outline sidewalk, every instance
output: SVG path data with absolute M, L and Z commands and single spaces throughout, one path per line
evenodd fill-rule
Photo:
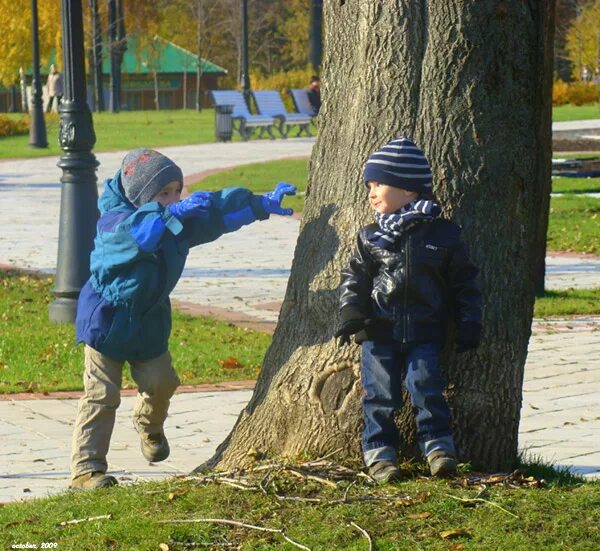
M 573 467 L 577 473 L 600 476 L 600 379 L 599 319 L 535 325 L 525 375 L 520 446 L 548 461 Z M 272 327 L 276 322 L 280 303 L 284 295 L 300 221 L 275 216 L 270 222 L 254 224 L 205 246 L 192 249 L 182 278 L 171 296 L 178 301 L 199 309 L 217 309 L 222 314 L 244 317 Z M 61 492 L 67 484 L 71 427 L 75 414 L 76 400 L 0 400 L 0 435 L 5 443 L 0 453 L 0 502 Z M 109 458 L 110 466 L 122 481 L 155 478 L 188 472 L 209 457 L 232 426 L 251 394 L 249 390 L 177 394 L 166 426 L 172 443 L 172 458 L 155 466 L 143 461 L 130 419 L 133 398 L 125 397 L 118 413 L 118 421 Z M 57 158 L 0 162 L 0 193 L 3 215 L 0 219 L 0 263 L 53 273 L 56 263 L 60 190 Z M 292 139 L 164 148 L 160 149 L 180 164 L 186 176 L 218 168 L 278 158 L 308 156 L 315 139 Z M 547 287 L 555 289 L 577 286 L 600 287 L 600 258 L 562 255 L 548 257 Z M 100 161 L 99 181 L 115 172 L 124 153 L 97 154 Z

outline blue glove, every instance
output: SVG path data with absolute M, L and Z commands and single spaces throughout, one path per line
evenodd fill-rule
M 288 216 L 293 214 L 293 210 L 289 208 L 282 208 L 281 203 L 285 195 L 295 195 L 296 191 L 296 187 L 290 184 L 283 182 L 279 182 L 274 190 L 261 197 L 261 206 L 266 212 L 271 214 L 286 215 Z
M 212 204 L 211 197 L 211 193 L 207 192 L 196 192 L 185 199 L 167 206 L 168 210 L 176 217 L 181 220 L 184 220 L 192 218 L 203 218 L 209 216 L 209 210 Z

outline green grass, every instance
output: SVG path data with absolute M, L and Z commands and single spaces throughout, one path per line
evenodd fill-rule
M 463 488 L 444 482 L 412 476 L 405 481 L 381 487 L 374 486 L 357 477 L 339 482 L 334 489 L 310 480 L 299 480 L 285 471 L 272 473 L 279 495 L 319 499 L 319 503 L 276 499 L 274 486 L 267 480 L 264 494 L 257 486 L 264 476 L 264 472 L 248 474 L 244 479 L 255 487 L 247 491 L 206 481 L 174 479 L 166 482 L 122 486 L 93 492 L 69 493 L 38 500 L 7 504 L 0 509 L 0 543 L 5 550 L 15 543 L 57 542 L 57 549 L 101 551 L 113 549 L 139 551 L 164 549 L 179 550 L 192 548 L 257 550 L 298 548 L 284 541 L 281 535 L 221 524 L 169 522 L 203 518 L 226 519 L 274 529 L 283 529 L 289 538 L 315 551 L 348 550 L 362 551 L 370 548 L 367 539 L 355 525 L 367 532 L 377 550 L 513 550 L 517 551 L 578 549 L 595 550 L 600 537 L 600 483 L 568 485 L 551 484 L 536 488 L 504 488 L 499 486 Z M 59 523 L 110 514 L 104 519 L 63 525 Z M 443 538 L 442 533 L 456 531 L 453 537 Z M 347 495 L 347 503 L 331 503 Z
M 552 112 L 552 118 L 553 122 L 571 121 L 580 120 L 596 119 L 600 118 L 600 107 L 598 103 L 593 103 L 579 106 L 569 104 L 560 106 L 553 107 Z
M 600 218 L 600 199 L 571 194 L 564 196 L 551 198 L 547 246 L 549 250 L 580 252 L 600 254 L 600 240 L 599 236 Z
M 542 297 L 536 298 L 534 309 L 534 318 L 561 317 L 575 315 L 600 315 L 600 288 L 595 289 L 574 289 L 555 291 L 546 291 Z
M 96 137 L 94 152 L 100 152 L 132 149 L 138 147 L 160 147 L 214 142 L 214 110 L 206 109 L 200 112 L 193 110 L 143 111 L 122 112 L 117 114 L 107 113 L 93 113 L 93 120 Z M 50 146 L 46 149 L 35 149 L 28 146 L 29 136 L 25 135 L 0 138 L 0 158 L 17 158 L 51 156 L 57 156 L 62 153 L 58 143 L 59 118 L 53 115 L 47 125 L 47 139 Z M 19 114 L 11 114 L 12 119 L 24 116 Z M 234 140 L 239 140 L 236 134 Z
M 552 179 L 552 192 L 569 193 L 600 193 L 600 178 L 578 178 L 556 177 Z
M 199 113 L 194 110 L 136 111 L 116 113 L 92 113 L 97 140 L 93 151 L 100 152 L 132 149 L 136 147 L 160 147 L 214 142 L 214 113 L 212 109 L 206 109 Z M 29 136 L 25 135 L 0 138 L 0 159 L 15 158 L 28 158 L 46 156 L 59 156 L 61 151 L 58 145 L 58 133 L 59 123 L 58 118 L 53 114 L 47 124 L 47 139 L 50 146 L 46 149 L 35 149 L 28 146 Z M 577 120 L 600 118 L 600 110 L 597 103 L 583 106 L 567 105 L 553 108 L 553 121 Z M 12 118 L 23 118 L 24 114 L 6 114 Z M 238 141 L 239 137 L 234 133 L 234 140 Z
M 0 271 L 0 393 L 36 391 L 78 390 L 82 388 L 83 359 L 83 346 L 75 346 L 74 326 L 70 324 L 57 325 L 48 321 L 48 303 L 55 299 L 50 293 L 53 281 L 49 278 L 38 278 L 17 273 Z M 170 341 L 170 348 L 175 366 L 183 384 L 192 384 L 256 378 L 271 336 L 262 333 L 243 329 L 207 318 L 183 315 L 175 311 L 173 317 L 173 329 Z M 234 357 L 242 367 L 223 367 L 219 361 Z M 124 370 L 124 387 L 135 387 L 128 370 Z
M 242 186 L 247 188 L 256 193 L 264 193 L 273 189 L 278 181 L 286 181 L 296 186 L 298 190 L 297 195 L 293 197 L 285 197 L 284 206 L 292 208 L 297 212 L 302 212 L 304 207 L 304 196 L 306 188 L 308 173 L 308 158 L 298 160 L 285 160 L 243 165 L 214 174 L 192 185 L 191 190 L 217 190 L 225 187 Z

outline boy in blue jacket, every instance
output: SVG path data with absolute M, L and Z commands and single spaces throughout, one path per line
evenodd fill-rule
M 432 173 L 424 153 L 408 138 L 401 137 L 388 143 L 370 156 L 364 169 L 364 182 L 368 189 L 368 200 L 375 213 L 376 222 L 359 230 L 356 250 L 342 276 L 340 307 L 340 326 L 335 335 L 347 343 L 353 334 L 357 343 L 362 345 L 361 378 L 365 393 L 363 399 L 364 428 L 362 438 L 363 457 L 371 475 L 381 483 L 400 478 L 397 462 L 399 439 L 393 415 L 402 405 L 402 382 L 406 385 L 413 405 L 419 446 L 428 463 L 433 476 L 452 476 L 456 471 L 456 450 L 452 431 L 450 411 L 444 395 L 446 385 L 440 364 L 440 352 L 445 340 L 448 321 L 453 318 L 456 324 L 457 353 L 478 347 L 482 328 L 482 298 L 477 279 L 478 269 L 471 263 L 457 224 L 440 218 L 441 210 L 432 198 Z
M 153 149 L 137 149 L 127 154 L 114 179 L 105 181 L 105 190 L 99 200 L 100 217 L 91 258 L 91 276 L 82 289 L 79 297 L 76 324 L 77 341 L 85 343 L 84 395 L 79 402 L 73 437 L 71 467 L 72 477 L 71 488 L 90 489 L 112 486 L 118 481 L 107 473 L 107 455 L 120 397 L 123 364 L 127 361 L 138 390 L 134 413 L 134 425 L 140 436 L 142 454 L 150 462 L 162 461 L 169 456 L 169 446 L 163 430 L 170 400 L 180 381 L 172 365 L 168 347 L 171 324 L 170 294 L 181 275 L 190 247 L 209 242 L 255 221 L 268 219 L 271 214 L 291 215 L 294 211 L 280 207 L 283 196 L 295 194 L 295 187 L 281 182 L 273 192 L 260 196 L 240 187 L 213 192 L 197 192 L 180 201 L 183 184 L 182 170 L 171 160 Z

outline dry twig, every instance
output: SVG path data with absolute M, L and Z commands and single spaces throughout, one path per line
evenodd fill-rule
M 366 538 L 368 542 L 369 546 L 369 551 L 372 551 L 373 547 L 372 540 L 368 532 L 364 529 L 354 522 L 350 522 L 349 524 L 354 527 L 362 533 Z
M 474 504 L 479 502 L 488 504 L 499 509 L 504 512 L 516 518 L 520 518 L 517 515 L 507 510 L 495 503 L 491 501 L 476 497 L 477 498 L 463 498 L 449 494 L 444 494 L 448 497 L 452 498 L 461 502 L 465 504 Z
M 283 529 L 279 529 L 264 527 L 226 519 L 197 518 L 199 519 L 179 519 L 158 521 L 159 524 L 195 523 L 211 523 L 224 524 L 246 528 L 266 532 L 279 534 L 288 542 L 297 547 L 307 551 L 311 551 L 309 548 L 293 540 L 286 535 Z
M 78 524 L 84 522 L 99 520 L 110 519 L 112 518 L 112 514 L 108 514 L 104 515 L 101 515 L 93 517 L 89 517 L 80 519 L 75 519 L 67 521 L 63 521 L 58 524 L 61 526 L 65 526 L 69 525 Z

